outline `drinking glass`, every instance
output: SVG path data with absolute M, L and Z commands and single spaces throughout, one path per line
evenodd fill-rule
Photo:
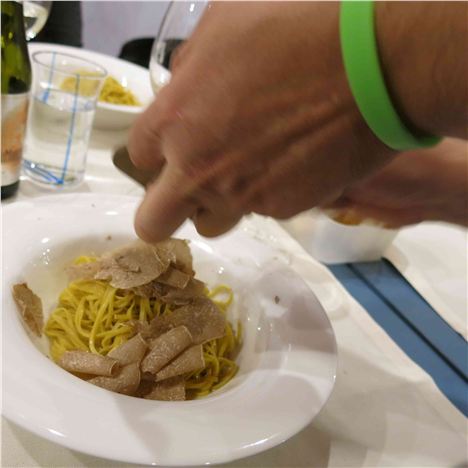
M 33 73 L 33 81 L 24 154 L 23 170 L 30 179 L 44 186 L 70 186 L 79 184 L 83 179 L 85 171 L 87 150 L 98 97 L 107 72 L 102 66 L 74 55 L 49 51 L 39 51 L 32 55 Z
M 208 1 L 185 2 L 186 1 L 173 1 L 169 5 L 156 38 L 153 45 L 150 61 L 150 74 L 152 87 L 155 93 L 169 81 L 170 74 L 162 71 L 161 66 L 168 70 L 170 67 L 171 59 L 177 47 L 187 39 L 195 28 L 201 16 L 208 4 Z
M 37 1 L 27 0 L 23 2 L 24 19 L 26 34 L 26 39 L 28 40 L 32 39 L 41 31 L 45 24 L 49 16 L 52 3 L 52 1 Z

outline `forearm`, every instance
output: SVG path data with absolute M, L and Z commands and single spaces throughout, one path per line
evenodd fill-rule
M 466 50 L 468 38 L 468 4 L 464 2 L 376 2 L 376 29 L 379 54 L 386 81 L 394 103 L 398 111 L 412 131 L 441 136 L 452 136 L 468 139 L 467 123 L 468 113 L 468 55 Z

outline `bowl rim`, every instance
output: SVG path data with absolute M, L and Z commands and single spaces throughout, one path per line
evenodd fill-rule
M 145 105 L 130 105 L 116 104 L 104 102 L 97 100 L 97 107 L 111 111 L 122 112 L 132 114 L 138 114 L 142 112 L 149 103 Z

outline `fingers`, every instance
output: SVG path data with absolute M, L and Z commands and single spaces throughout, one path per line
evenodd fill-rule
M 191 46 L 191 41 L 185 41 L 178 46 L 173 52 L 171 56 L 170 67 L 171 72 L 175 72 L 183 62 L 186 57 L 187 56 Z
M 235 226 L 242 217 L 242 213 L 234 210 L 226 200 L 214 193 L 209 197 L 205 194 L 196 198 L 193 194 L 205 192 L 191 182 L 186 174 L 170 165 L 165 165 L 157 180 L 149 186 L 144 199 L 137 212 L 135 222 L 135 229 L 139 237 L 148 242 L 158 242 L 167 238 L 188 218 L 192 218 L 198 232 L 205 237 L 215 237 L 225 233 Z
M 168 156 L 163 149 L 162 143 L 166 128 L 180 121 L 180 111 L 182 104 L 186 104 L 192 92 L 192 84 L 193 73 L 178 73 L 174 71 L 170 82 L 158 92 L 157 96 L 144 112 L 139 115 L 132 126 L 129 136 L 129 140 L 127 145 L 132 162 L 139 168 L 151 170 L 157 172 L 161 170 Z M 182 49 L 176 57 L 176 63 L 183 63 L 189 54 L 190 47 L 188 43 L 180 46 L 175 50 Z
M 332 202 L 324 204 L 319 207 L 324 213 L 331 217 L 338 212 L 345 212 L 353 207 L 353 203 L 350 199 L 345 196 L 341 196 Z
M 138 236 L 148 242 L 158 242 L 163 240 L 170 236 L 185 220 L 193 215 L 196 210 L 196 206 L 190 197 L 190 190 L 187 186 L 187 184 L 180 172 L 170 166 L 164 166 L 160 176 L 148 189 L 145 197 L 137 212 L 135 220 L 135 229 Z
M 199 234 L 206 237 L 215 237 L 227 232 L 235 226 L 241 219 L 242 215 L 231 213 L 216 213 L 203 209 L 199 209 L 192 218 L 192 219 Z
M 186 91 L 185 91 L 187 79 L 182 76 L 182 80 L 177 76 L 173 76 L 170 83 L 158 92 L 157 98 L 150 104 L 146 110 L 137 117 L 130 131 L 128 145 L 127 145 L 132 161 L 138 168 L 159 171 L 165 163 L 167 156 L 163 151 L 162 144 L 162 137 L 166 128 L 171 125 L 180 120 L 179 111 L 180 103 L 186 101 Z
M 162 167 L 165 161 L 161 150 L 160 132 L 161 118 L 160 118 L 162 110 L 156 99 L 143 113 L 138 116 L 131 129 L 127 146 L 130 157 L 135 166 L 141 169 L 151 170 L 155 172 L 159 171 Z
M 199 234 L 206 237 L 215 237 L 225 233 L 234 227 L 242 217 L 242 214 L 232 212 L 228 209 L 215 211 L 197 206 L 188 193 L 184 191 L 184 184 L 183 179 L 166 166 L 165 166 L 158 180 L 149 187 L 144 200 L 137 211 L 135 222 L 135 229 L 139 237 L 148 242 L 158 242 L 167 238 L 188 218 L 192 219 Z

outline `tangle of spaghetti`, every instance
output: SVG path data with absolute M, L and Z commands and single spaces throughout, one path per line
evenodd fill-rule
M 156 316 L 171 313 L 171 307 L 156 299 L 139 296 L 129 290 L 116 289 L 107 282 L 99 280 L 81 280 L 70 283 L 60 294 L 57 308 L 52 312 L 45 327 L 45 333 L 50 341 L 50 355 L 56 362 L 64 352 L 78 349 L 104 355 L 128 340 L 133 334 L 132 321 L 137 320 L 147 324 Z M 190 398 L 202 397 L 220 388 L 233 378 L 239 368 L 233 359 L 240 346 L 242 332 L 240 322 L 235 332 L 230 322 L 226 321 L 225 336 L 204 343 L 203 347 L 205 362 L 204 368 L 189 375 L 186 381 L 186 389 Z M 233 292 L 227 285 L 216 286 L 212 291 L 205 291 L 206 295 L 212 299 L 222 312 L 226 313 L 233 300 Z M 74 263 L 90 262 L 95 259 L 88 257 L 79 257 Z

